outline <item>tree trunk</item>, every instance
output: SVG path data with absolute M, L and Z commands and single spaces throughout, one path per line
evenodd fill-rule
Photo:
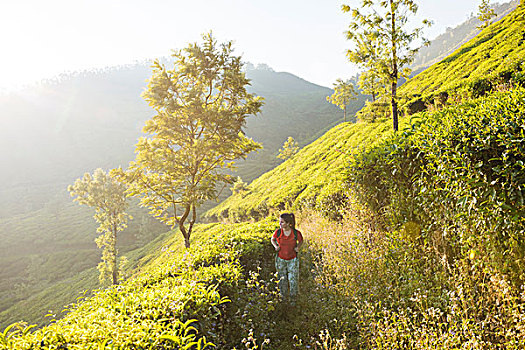
M 192 217 L 189 223 L 188 236 L 188 240 L 190 236 L 191 237 L 192 230 L 193 226 L 196 221 L 196 209 L 195 204 L 192 204 L 191 207 L 192 213 Z
M 348 121 L 346 119 L 346 107 L 343 109 L 344 113 L 344 122 Z
M 112 275 L 113 285 L 117 285 L 118 283 L 118 276 L 117 255 L 117 250 L 116 246 L 117 234 L 117 229 L 115 224 L 113 227 L 113 240 L 111 250 L 112 248 L 112 258 L 111 256 L 112 262 L 111 260 L 112 266 Z
M 398 116 L 397 95 L 397 81 L 392 81 L 392 85 L 391 87 L 392 91 L 391 96 L 392 115 L 393 123 L 393 127 L 394 131 L 398 132 Z
M 188 232 L 185 227 L 184 224 L 190 212 L 191 206 L 192 205 L 187 205 L 183 214 L 179 220 L 178 219 L 179 228 L 184 238 L 184 240 L 185 248 L 189 249 L 190 247 L 190 233 L 192 232 Z
M 398 78 L 397 55 L 397 34 L 395 10 L 393 0 L 390 0 L 391 18 L 391 33 L 392 55 L 391 95 L 392 118 L 393 122 L 393 128 L 396 133 L 398 130 L 398 117 L 397 94 L 397 82 Z

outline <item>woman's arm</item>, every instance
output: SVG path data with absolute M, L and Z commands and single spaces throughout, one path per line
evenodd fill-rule
M 276 239 L 274 239 L 276 238 L 272 236 L 271 241 L 271 242 L 277 252 L 278 251 L 280 250 L 280 247 Z
M 298 242 L 296 247 L 294 248 L 296 252 L 299 252 L 300 248 L 302 245 L 304 241 L 303 242 L 302 240 Z
M 298 234 L 298 238 L 296 247 L 293 249 L 298 253 L 300 249 L 303 244 L 304 240 L 302 235 L 298 230 L 297 232 Z

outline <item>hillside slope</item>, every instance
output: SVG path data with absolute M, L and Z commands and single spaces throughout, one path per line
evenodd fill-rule
M 0 338 L 0 348 L 26 349 L 36 345 L 46 348 L 57 346 L 72 349 L 81 349 L 110 342 L 114 347 L 121 348 L 137 347 L 170 349 L 190 344 L 194 341 L 202 342 L 200 349 L 211 341 L 218 345 L 240 345 L 243 336 L 248 336 L 249 329 L 239 327 L 239 322 L 247 322 L 236 316 L 241 312 L 254 318 L 261 310 L 250 306 L 259 298 L 259 307 L 272 299 L 276 294 L 259 286 L 254 288 L 248 271 L 257 272 L 256 266 L 270 263 L 272 255 L 268 238 L 273 229 L 270 221 L 254 224 L 244 224 L 225 227 L 218 224 L 195 227 L 192 250 L 185 249 L 178 233 L 167 236 L 161 241 L 162 247 L 157 245 L 142 253 L 134 277 L 118 286 L 95 292 L 92 296 L 78 304 L 68 306 L 69 314 L 63 319 L 43 329 L 20 338 L 15 334 L 8 338 Z M 273 310 L 268 309 L 263 312 L 267 315 Z M 227 318 L 224 312 L 232 316 Z
M 415 98 L 426 103 L 434 103 L 434 97 L 444 94 L 453 98 L 477 97 L 501 85 L 510 84 L 524 80 L 523 76 L 525 56 L 525 8 L 523 4 L 499 21 L 486 28 L 474 38 L 459 48 L 453 53 L 409 80 L 399 88 L 399 94 L 410 100 Z
M 477 17 L 473 13 L 471 17 L 464 22 L 453 28 L 446 28 L 446 32 L 431 40 L 430 46 L 422 47 L 416 56 L 411 69 L 416 73 L 420 72 L 432 65 L 440 61 L 451 54 L 461 46 L 472 39 L 480 33 L 480 29 L 477 28 L 481 23 Z M 504 3 L 495 3 L 493 6 L 494 10 L 497 15 L 493 20 L 493 22 L 500 20 L 516 8 L 520 0 L 514 0 Z
M 261 347 L 270 339 L 272 349 L 307 348 L 323 342 L 328 347 L 337 344 L 344 348 L 405 348 L 424 349 L 462 348 L 521 348 L 525 346 L 522 284 L 525 259 L 523 232 L 525 212 L 524 88 L 516 87 L 434 111 L 417 114 L 411 121 L 403 117 L 401 132 L 392 134 L 389 122 L 369 124 L 339 124 L 284 163 L 252 182 L 245 191 L 233 196 L 209 213 L 211 218 L 236 220 L 262 218 L 284 209 L 313 208 L 341 221 L 335 223 L 321 220 L 308 228 L 299 223 L 309 242 L 301 256 L 303 288 L 298 310 L 289 311 L 279 303 L 272 274 L 273 250 L 267 239 L 276 225 L 274 217 L 255 223 L 198 225 L 191 251 L 184 252 L 176 235 L 145 258 L 135 276 L 119 286 L 95 293 L 93 297 L 71 308 L 69 315 L 48 327 L 26 334 L 12 334 L 2 340 L 15 348 L 77 348 L 115 346 L 121 348 L 150 348 L 211 347 L 210 340 L 219 348 Z M 339 210 L 349 204 L 349 216 Z M 21 324 L 20 332 L 30 331 Z
M 343 184 L 343 176 L 350 156 L 379 142 L 390 134 L 391 122 L 369 124 L 361 123 L 342 123 L 331 129 L 318 139 L 302 149 L 294 156 L 280 165 L 253 181 L 244 191 L 234 194 L 214 208 L 205 213 L 210 220 L 223 220 L 236 221 L 264 217 L 272 212 L 288 208 L 298 209 L 304 207 L 312 207 L 321 210 L 329 211 L 344 199 L 339 197 Z M 399 124 L 403 127 L 405 119 Z
M 133 157 L 135 143 L 141 135 L 144 123 L 154 112 L 140 96 L 151 73 L 147 63 L 64 76 L 54 81 L 48 82 L 0 97 L 0 149 L 4 150 L 1 160 L 2 168 L 0 175 L 0 218 L 37 210 L 78 177 L 99 167 L 106 169 L 126 165 Z M 338 109 L 324 99 L 331 93 L 330 89 L 312 84 L 290 74 L 265 70 L 251 69 L 246 74 L 252 81 L 251 91 L 265 98 L 265 105 L 260 116 L 248 118 L 247 134 L 265 146 L 265 150 L 252 156 L 255 160 L 247 166 L 239 162 L 239 169 L 241 177 L 251 180 L 275 165 L 274 154 L 289 136 L 295 137 L 302 146 L 311 140 L 318 132 L 334 125 L 343 115 Z M 356 101 L 356 109 L 363 101 Z M 248 168 L 245 175 L 242 168 Z
M 205 214 L 211 220 L 241 220 L 250 217 L 263 217 L 272 211 L 287 208 L 313 207 L 317 209 L 330 211 L 330 206 L 336 207 L 343 198 L 339 198 L 343 185 L 341 176 L 352 154 L 373 146 L 385 138 L 389 137 L 389 122 L 377 124 L 342 124 L 332 129 L 313 143 L 303 149 L 291 159 L 255 180 L 245 190 L 232 196 Z M 411 79 L 400 87 L 400 95 L 416 95 L 418 99 L 433 98 L 435 94 L 479 83 L 480 79 L 495 79 L 494 76 L 509 75 L 509 80 L 521 77 L 522 66 L 525 59 L 525 6 L 522 5 L 498 22 L 491 25 L 451 55 Z M 409 123 L 405 117 L 400 124 Z M 448 102 L 454 104 L 453 98 Z
M 22 324 L 16 325 L 1 340 L 7 349 L 56 348 L 80 349 L 109 346 L 124 349 L 196 349 L 269 348 L 280 350 L 337 345 L 341 348 L 405 348 L 422 349 L 471 348 L 522 348 L 525 344 L 524 333 L 515 330 L 524 327 L 522 285 L 519 281 L 524 254 L 522 243 L 525 151 L 516 145 L 523 139 L 525 88 L 501 92 L 434 113 L 422 113 L 404 132 L 393 135 L 376 123 L 377 137 L 369 139 L 368 148 L 353 150 L 349 144 L 338 145 L 354 153 L 349 180 L 358 182 L 349 192 L 357 190 L 369 201 L 385 197 L 377 213 L 356 207 L 339 223 L 299 216 L 299 227 L 305 234 L 307 244 L 301 251 L 301 291 L 296 308 L 289 308 L 278 296 L 273 271 L 274 250 L 268 241 L 278 222 L 272 217 L 254 223 L 197 225 L 191 249 L 184 251 L 180 234 L 169 235 L 158 245 L 140 258 L 133 276 L 118 286 L 95 292 L 93 296 L 68 308 L 69 314 L 49 326 L 33 331 Z M 397 222 L 384 231 L 372 223 L 394 213 Z M 325 136 L 333 137 L 349 126 L 343 123 Z M 501 157 L 488 159 L 488 165 L 479 163 L 495 150 Z M 497 251 L 510 247 L 511 259 Z M 421 216 L 405 216 L 416 209 Z
M 146 63 L 131 66 L 63 76 L 52 82 L 44 82 L 38 86 L 0 97 L 0 147 L 3 151 L 0 161 L 0 238 L 3 243 L 0 247 L 0 312 L 9 309 L 23 310 L 23 301 L 38 293 L 50 293 L 56 290 L 55 284 L 61 285 L 77 274 L 96 265 L 100 259 L 100 252 L 95 246 L 96 226 L 92 211 L 73 203 L 66 189 L 77 178 L 98 167 L 106 169 L 126 165 L 133 156 L 135 142 L 140 135 L 144 122 L 153 113 L 140 96 L 150 72 Z M 253 179 L 279 162 L 275 155 L 288 136 L 293 136 L 302 146 L 311 141 L 320 130 L 325 130 L 342 119 L 342 112 L 325 100 L 332 90 L 308 82 L 291 74 L 275 72 L 269 69 L 258 69 L 251 67 L 246 74 L 253 80 L 250 90 L 266 98 L 262 114 L 248 119 L 247 134 L 263 143 L 266 149 L 238 163 L 240 176 L 247 180 Z M 118 239 L 118 249 L 124 255 L 166 230 L 165 226 L 133 205 L 131 211 L 134 218 Z M 70 283 L 80 289 L 69 292 L 68 304 L 80 290 L 93 288 L 92 283 L 80 288 L 80 283 Z M 42 308 L 40 312 L 45 312 L 46 304 L 36 303 Z M 27 317 L 30 322 L 37 321 Z
M 10 264 L 10 257 L 2 259 L 2 265 L 11 271 L 0 271 L 2 279 L 9 286 L 2 295 L 2 303 L 0 310 L 0 331 L 10 324 L 23 320 L 31 324 L 42 326 L 47 325 L 57 319 L 61 318 L 66 314 L 65 307 L 91 296 L 94 290 L 101 288 L 98 278 L 99 273 L 95 267 L 100 260 L 100 253 L 85 249 L 84 251 L 75 250 L 63 251 L 53 254 L 30 255 L 30 267 L 27 271 L 29 276 L 24 275 L 24 271 L 17 271 L 17 276 L 15 282 L 12 269 L 15 264 Z M 173 239 L 174 234 L 169 232 L 150 238 L 147 244 L 139 248 L 127 251 L 123 254 L 128 259 L 123 275 L 128 277 L 136 269 L 144 265 L 161 251 L 162 247 L 169 241 Z M 45 316 L 52 313 L 53 318 Z M 37 284 L 31 284 L 35 279 Z M 78 263 L 85 266 L 78 267 Z

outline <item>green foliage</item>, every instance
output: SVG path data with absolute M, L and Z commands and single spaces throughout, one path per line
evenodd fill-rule
M 292 157 L 296 154 L 299 149 L 299 147 L 296 141 L 290 136 L 279 151 L 279 155 L 276 157 L 283 160 L 286 160 Z
M 152 114 L 144 100 L 138 97 L 144 89 L 144 81 L 151 76 L 150 62 L 142 62 L 135 65 L 65 76 L 56 82 L 47 82 L 7 96 L 0 96 L 0 109 L 4 114 L 13 116 L 3 130 L 7 138 L 0 139 L 0 143 L 13 150 L 7 160 L 9 165 L 0 175 L 0 257 L 0 313 L 0 324 L 5 325 L 21 319 L 41 325 L 47 321 L 41 316 L 49 309 L 56 310 L 75 300 L 79 292 L 96 288 L 96 278 L 83 286 L 69 279 L 101 261 L 95 243 L 97 225 L 90 208 L 73 204 L 65 188 L 88 169 L 123 167 L 133 158 L 134 145 L 141 133 L 140 127 Z M 236 163 L 238 169 L 232 175 L 240 175 L 247 183 L 279 163 L 276 157 L 279 148 L 289 135 L 293 136 L 301 146 L 306 145 L 342 119 L 338 109 L 324 100 L 330 89 L 310 83 L 289 73 L 246 69 L 246 75 L 251 81 L 248 91 L 266 97 L 260 118 L 247 118 L 246 134 L 266 146 L 264 150 L 250 154 L 247 159 Z M 120 234 L 117 243 L 118 251 L 129 258 L 129 251 L 142 246 L 167 230 L 165 225 L 152 217 L 132 199 L 129 212 L 134 218 Z M 348 107 L 348 115 L 353 115 L 360 107 L 365 97 L 361 96 Z M 59 283 L 59 288 L 52 289 L 58 298 L 38 297 L 55 283 Z M 38 271 L 26 270 L 29 261 L 45 261 Z M 19 128 L 29 131 L 27 139 L 13 136 Z M 217 203 L 204 204 L 201 210 L 207 210 Z M 36 97 L 30 101 L 23 97 L 29 94 Z M 69 101 L 65 111 L 63 101 Z M 226 188 L 222 195 L 230 195 Z M 26 171 L 29 163 L 32 170 Z M 44 302 L 52 302 L 47 307 Z
M 496 16 L 496 13 L 494 9 L 489 5 L 489 1 L 487 0 L 482 0 L 478 8 L 479 12 L 478 15 L 478 19 L 483 23 L 477 28 L 482 29 L 483 29 L 487 27 L 491 24 L 492 24 L 492 18 Z
M 458 48 L 476 36 L 480 31 L 477 27 L 480 23 L 478 18 L 471 13 L 469 17 L 462 23 L 454 27 L 447 27 L 445 31 L 431 41 L 429 46 L 421 48 L 415 58 L 412 68 L 413 71 L 418 73 L 443 59 L 454 52 Z M 496 22 L 514 10 L 518 4 L 520 0 L 513 0 L 509 2 L 493 3 L 492 5 L 497 15 Z
M 372 101 L 366 101 L 365 105 L 356 115 L 357 120 L 363 122 L 373 122 L 384 121 L 388 119 L 391 115 L 391 106 L 389 102 L 383 94 L 379 99 Z
M 436 96 L 446 93 L 448 97 L 448 103 L 453 104 L 457 102 L 479 97 L 491 91 L 505 89 L 518 85 L 524 86 L 523 73 L 524 69 L 523 64 L 525 53 L 524 39 L 525 27 L 525 10 L 524 6 L 518 6 L 515 10 L 499 21 L 486 28 L 477 36 L 462 46 L 449 56 L 415 76 L 400 87 L 400 92 L 408 97 L 405 106 L 418 101 L 428 105 L 433 104 Z
M 375 102 L 378 97 L 386 93 L 386 88 L 385 83 L 378 74 L 374 71 L 370 69 L 364 72 L 359 75 L 358 85 L 364 94 L 371 95 L 372 97 L 372 102 Z
M 41 327 L 52 322 L 51 318 L 45 316 L 46 312 L 54 314 L 54 318 L 63 318 L 68 310 L 63 310 L 65 305 L 79 302 L 90 296 L 93 290 L 100 287 L 97 270 L 93 267 L 100 258 L 100 254 L 94 246 L 92 250 L 84 251 L 58 252 L 52 255 L 48 254 L 33 256 L 24 256 L 20 259 L 31 261 L 27 277 L 22 273 L 20 273 L 15 285 L 6 286 L 2 299 L 6 298 L 8 308 L 0 313 L 0 330 L 6 326 L 16 321 L 23 320 L 31 324 L 36 324 Z M 147 260 L 151 259 L 151 255 L 160 250 L 166 240 L 167 233 L 162 234 L 158 233 L 149 243 L 135 250 L 126 250 L 128 261 L 121 277 L 127 279 L 132 273 L 133 269 L 144 265 Z M 16 303 L 8 298 L 14 294 Z M 10 283 L 13 279 L 6 279 Z
M 344 114 L 344 121 L 347 122 L 347 115 L 346 110 L 348 105 L 351 100 L 356 99 L 357 92 L 353 84 L 349 80 L 345 81 L 341 79 L 337 79 L 334 84 L 334 92 L 331 96 L 327 96 L 326 100 L 331 103 L 343 110 Z
M 276 285 L 268 268 L 274 260 L 269 238 L 276 224 L 269 221 L 229 226 L 218 224 L 196 226 L 194 239 L 200 243 L 187 250 L 180 247 L 181 240 L 172 235 L 170 241 L 144 264 L 134 278 L 105 290 L 96 291 L 94 295 L 81 303 L 70 306 L 68 316 L 46 327 L 24 335 L 6 330 L 6 336 L 13 343 L 7 348 L 26 349 L 39 345 L 44 349 L 66 346 L 70 349 L 84 349 L 102 344 L 116 348 L 155 348 L 177 349 L 182 348 L 195 349 L 213 347 L 219 348 L 241 346 L 243 337 L 249 336 L 246 327 L 250 322 L 254 329 L 261 327 L 268 333 L 271 329 L 270 325 L 259 326 L 258 320 L 270 318 L 278 301 Z M 263 277 L 260 266 L 265 266 Z
M 236 181 L 233 183 L 233 187 L 231 188 L 232 194 L 241 194 L 245 192 L 246 190 L 247 184 L 238 176 Z
M 439 349 L 448 348 L 523 348 L 525 344 L 523 277 L 523 185 L 525 91 L 516 89 L 452 107 L 416 116 L 402 132 L 392 136 L 386 123 L 349 125 L 342 124 L 227 201 L 219 216 L 232 219 L 259 217 L 281 209 L 314 207 L 340 223 L 317 217 L 315 225 L 303 219 L 298 222 L 307 239 L 306 249 L 301 255 L 301 295 L 297 310 L 287 310 L 279 303 L 272 274 L 272 253 L 268 238 L 274 228 L 270 220 L 254 224 L 227 225 L 217 224 L 197 226 L 194 232 L 195 245 L 187 251 L 180 249 L 180 240 L 172 239 L 159 254 L 140 252 L 129 262 L 141 270 L 122 285 L 98 292 L 84 303 L 70 307 L 70 315 L 34 333 L 22 324 L 2 333 L 2 342 L 13 348 L 166 348 L 201 347 L 265 349 L 314 348 L 318 349 L 387 348 Z M 484 82 L 476 82 L 462 92 L 481 94 L 488 88 Z M 516 70 L 509 75 L 516 81 L 520 79 L 520 71 Z M 349 167 L 349 183 L 341 172 Z
M 395 231 L 385 231 L 375 215 L 357 201 L 352 203 L 344 219 L 339 222 L 330 222 L 314 215 L 301 219 L 301 228 L 307 228 L 309 245 L 314 259 L 312 269 L 317 287 L 309 290 L 309 297 L 314 301 L 324 290 L 326 303 L 319 303 L 319 315 L 329 315 L 335 322 L 327 324 L 316 343 L 319 349 L 353 349 L 358 348 L 391 349 L 403 348 L 416 349 L 439 349 L 462 348 L 477 349 L 522 348 L 525 344 L 525 338 L 522 334 L 525 296 L 521 288 L 514 287 L 504 275 L 489 272 L 476 264 L 477 256 L 459 261 L 454 268 L 446 267 L 431 245 L 419 244 L 417 238 L 421 231 L 419 225 L 412 222 Z
M 116 244 L 117 240 L 117 232 L 124 230 L 127 226 L 127 220 L 133 218 L 125 212 L 128 206 L 127 199 L 125 194 L 126 186 L 99 168 L 94 171 L 93 175 L 86 173 L 82 179 L 77 179 L 73 185 L 68 187 L 68 190 L 75 201 L 82 205 L 86 205 L 95 208 L 96 212 L 94 216 L 95 220 L 100 224 L 96 231 L 101 234 L 95 240 L 98 247 L 102 249 L 102 262 L 97 266 L 100 273 L 100 282 L 102 283 L 107 280 L 111 280 L 113 284 L 118 284 L 119 273 Z
M 373 145 L 388 135 L 389 123 L 384 122 L 369 124 L 358 124 L 344 123 L 335 127 L 311 144 L 301 149 L 296 155 L 252 182 L 241 195 L 236 193 L 206 213 L 207 217 L 217 220 L 237 221 L 253 218 L 263 218 L 272 212 L 286 209 L 315 208 L 334 218 L 341 216 L 345 203 L 345 188 L 342 174 L 346 166 L 346 162 L 349 156 Z
M 75 301 L 81 292 L 99 287 L 98 274 L 96 267 L 101 258 L 101 253 L 94 242 L 98 225 L 93 218 L 93 209 L 75 204 L 64 187 L 57 199 L 62 202 L 57 213 L 54 206 L 48 206 L 31 214 L 0 220 L 0 238 L 4 244 L 0 248 L 0 325 L 7 325 L 22 319 L 32 324 L 36 323 L 40 326 L 49 322 L 43 316 L 47 310 L 60 311 L 63 306 Z M 146 211 L 131 203 L 128 211 L 135 219 L 129 223 L 128 229 L 120 232 L 116 247 L 120 253 L 130 258 L 129 252 L 146 244 L 139 242 L 152 241 L 162 233 L 166 231 L 166 227 L 156 220 L 148 216 Z
M 386 225 L 395 229 L 408 222 L 418 222 L 422 227 L 422 232 L 413 238 L 414 242 L 432 247 L 445 265 L 453 268 L 463 259 L 474 260 L 475 265 L 505 276 L 513 283 L 520 285 L 524 278 L 525 248 L 523 244 L 525 175 L 524 169 L 525 151 L 522 147 L 525 103 L 525 90 L 520 88 L 513 91 L 498 93 L 432 114 L 423 114 L 402 134 L 394 136 L 377 147 L 356 156 L 349 170 L 349 180 L 356 190 L 361 201 L 366 202 L 373 211 L 382 217 Z
M 417 13 L 418 7 L 413 0 L 393 0 L 385 1 L 361 0 L 361 6 L 352 8 L 346 4 L 342 6 L 343 12 L 351 12 L 352 20 L 346 33 L 348 39 L 354 41 L 356 48 L 348 51 L 348 57 L 350 61 L 359 65 L 370 71 L 369 75 L 378 77 L 380 81 L 390 86 L 389 98 L 391 102 L 393 125 L 393 130 L 398 131 L 398 103 L 397 86 L 399 78 L 408 76 L 410 72 L 408 68 L 419 48 L 414 46 L 413 42 L 422 36 L 422 27 L 407 30 L 407 22 L 409 18 Z M 429 26 L 430 22 L 424 19 L 423 24 Z M 428 44 L 427 40 L 423 39 L 423 44 Z
M 178 226 L 185 240 L 185 246 L 189 247 L 192 228 L 197 218 L 196 208 L 208 200 L 217 198 L 216 185 L 221 182 L 232 183 L 232 177 L 219 170 L 232 167 L 234 159 L 245 158 L 248 153 L 262 147 L 242 133 L 248 115 L 259 113 L 263 99 L 245 91 L 249 82 L 242 70 L 241 58 L 232 54 L 232 42 L 218 45 L 211 33 L 203 36 L 203 44 L 192 43 L 185 49 L 174 54 L 175 61 L 173 70 L 166 69 L 159 61 L 155 62 L 153 75 L 143 96 L 157 114 L 147 122 L 144 131 L 150 137 L 141 138 L 136 147 L 136 158 L 125 172 L 119 171 L 120 177 L 130 185 L 128 193 L 141 198 L 141 204 L 150 209 L 153 215 L 171 227 Z M 189 217 L 189 227 L 184 226 Z
M 518 197 L 522 190 L 520 160 L 524 155 L 522 149 L 525 91 L 519 90 L 497 94 L 438 112 L 422 114 L 400 133 L 392 135 L 387 124 L 341 124 L 315 143 L 298 152 L 304 162 L 285 161 L 282 169 L 276 168 L 265 186 L 279 181 L 274 180 L 306 162 L 302 172 L 319 163 L 318 175 L 332 166 L 340 172 L 348 166 L 345 160 L 351 159 L 352 190 L 357 190 L 355 199 L 351 191 L 342 191 L 344 177 L 331 190 L 332 200 L 318 203 L 333 212 L 331 205 L 340 193 L 346 212 L 341 222 L 299 217 L 299 226 L 306 235 L 306 250 L 301 253 L 301 295 L 296 312 L 284 309 L 278 300 L 272 265 L 273 252 L 268 240 L 275 225 L 271 219 L 258 223 L 198 225 L 193 236 L 198 243 L 188 250 L 181 249 L 180 240 L 172 238 L 159 254 L 147 257 L 135 277 L 116 287 L 96 293 L 94 297 L 74 307 L 69 315 L 50 326 L 24 336 L 12 335 L 13 346 L 23 349 L 33 344 L 44 344 L 44 348 L 63 344 L 72 349 L 101 344 L 118 347 L 172 348 L 213 344 L 218 348 L 289 349 L 291 344 L 300 348 L 334 349 L 365 348 L 396 348 L 435 349 L 466 346 L 473 348 L 519 348 L 523 346 L 523 296 L 512 272 L 513 266 L 500 266 L 490 236 L 499 229 L 488 224 L 502 221 L 489 213 L 493 210 L 515 223 L 506 227 L 507 238 L 523 234 L 513 229 L 523 227 L 522 211 L 515 217 L 504 211 L 503 201 Z M 491 186 L 497 186 L 496 201 L 462 201 L 464 193 L 478 198 Z M 315 171 L 307 174 L 312 183 L 328 186 L 337 178 L 314 179 Z M 489 158 L 490 167 L 476 166 L 494 147 L 498 157 Z M 310 158 L 315 152 L 326 158 Z M 352 147 L 352 152 L 340 152 Z

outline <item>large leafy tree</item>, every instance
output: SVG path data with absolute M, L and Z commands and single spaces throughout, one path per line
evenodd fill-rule
M 87 173 L 81 178 L 76 180 L 74 184 L 69 186 L 68 190 L 75 201 L 82 205 L 86 205 L 95 209 L 94 219 L 100 224 L 96 231 L 100 234 L 95 240 L 98 247 L 102 249 L 102 262 L 97 266 L 100 273 L 99 279 L 101 283 L 108 279 L 112 280 L 112 284 L 117 284 L 119 277 L 119 269 L 117 261 L 118 252 L 116 246 L 118 233 L 127 227 L 127 221 L 132 217 L 125 212 L 128 205 L 126 194 L 126 185 L 119 181 L 111 175 L 106 173 L 100 168 L 94 171 L 93 175 Z
M 243 64 L 240 57 L 233 55 L 232 42 L 218 44 L 210 33 L 203 36 L 203 43 L 192 43 L 184 49 L 174 53 L 174 65 L 170 70 L 158 61 L 154 62 L 153 73 L 143 97 L 156 112 L 152 119 L 148 120 L 143 130 L 148 135 L 140 139 L 136 147 L 136 159 L 130 163 L 128 170 L 120 173 L 130 185 L 129 193 L 141 197 L 141 204 L 149 208 L 153 215 L 173 228 L 178 227 L 184 238 L 185 246 L 189 248 L 192 229 L 197 217 L 196 210 L 204 201 L 217 198 L 217 189 L 220 183 L 233 183 L 232 177 L 221 170 L 225 168 L 232 168 L 234 159 L 244 158 L 251 152 L 262 146 L 243 134 L 247 116 L 259 113 L 263 103 L 262 99 L 246 91 L 249 82 L 242 70 Z
M 334 93 L 326 98 L 328 102 L 329 102 L 337 106 L 343 110 L 344 119 L 345 123 L 347 119 L 346 109 L 348 105 L 351 100 L 356 99 L 357 93 L 352 82 L 348 81 L 344 81 L 338 78 L 334 84 Z
M 421 38 L 423 27 L 408 29 L 407 24 L 409 17 L 417 13 L 418 7 L 415 1 L 411 0 L 360 0 L 361 7 L 351 7 L 347 5 L 342 6 L 343 12 L 350 12 L 352 17 L 347 34 L 348 39 L 354 41 L 355 48 L 350 50 L 348 56 L 350 61 L 376 73 L 389 85 L 393 125 L 394 130 L 398 131 L 398 107 L 397 86 L 399 78 L 408 76 L 410 72 L 408 68 L 420 46 L 414 44 L 416 39 Z M 430 25 L 430 21 L 424 20 L 422 25 Z M 422 45 L 429 42 L 422 38 Z

